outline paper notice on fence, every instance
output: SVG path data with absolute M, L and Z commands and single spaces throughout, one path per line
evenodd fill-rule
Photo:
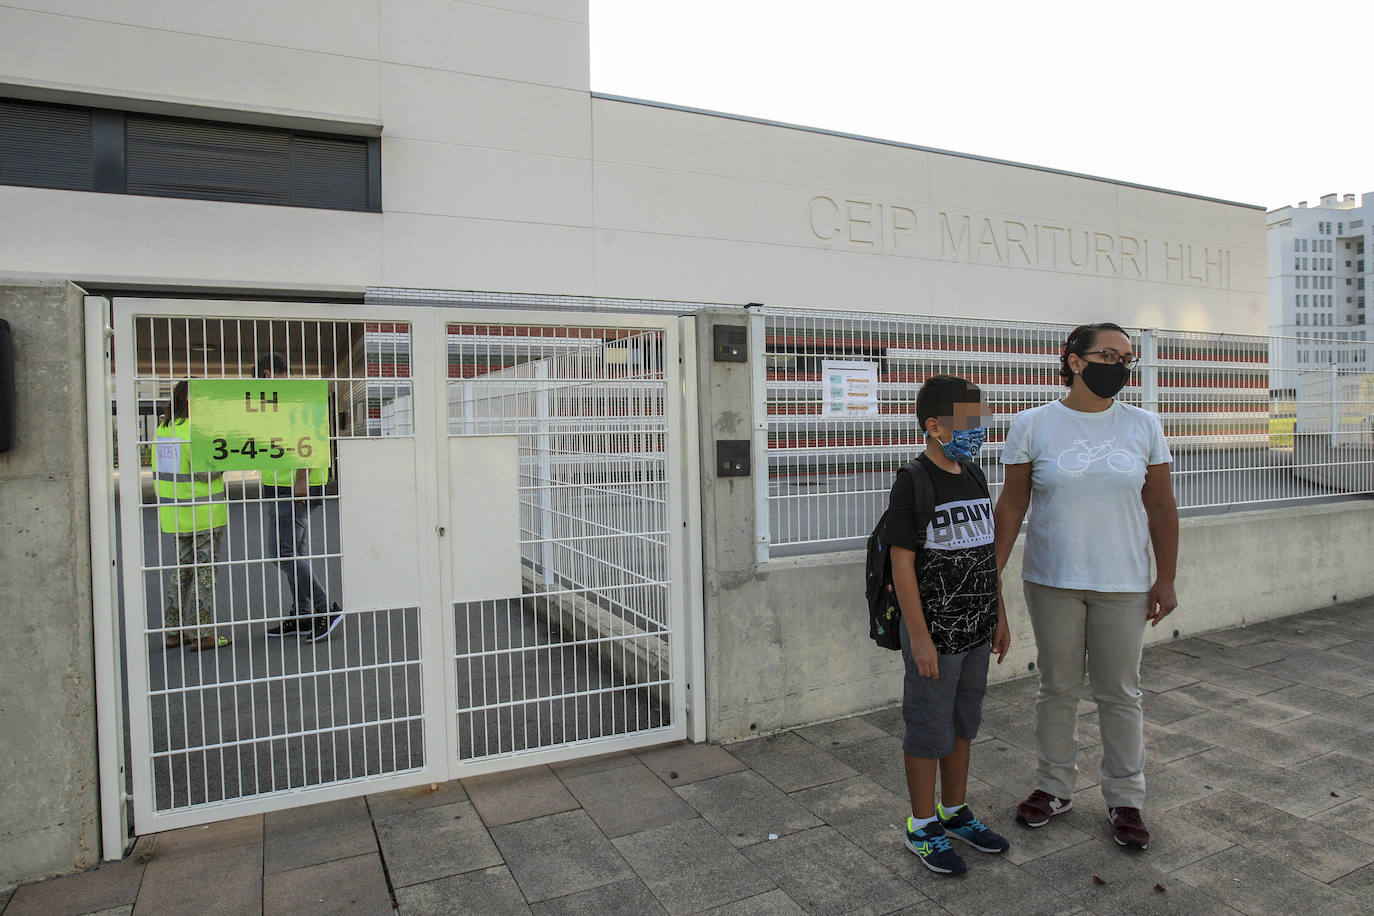
M 874 362 L 824 360 L 822 364 L 822 395 L 823 415 L 828 418 L 857 418 L 878 416 L 879 412 L 878 389 L 878 365 Z

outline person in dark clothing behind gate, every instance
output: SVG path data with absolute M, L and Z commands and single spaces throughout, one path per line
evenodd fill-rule
M 283 617 L 280 623 L 267 629 L 267 636 L 279 637 L 291 634 L 305 635 L 312 643 L 326 639 L 342 621 L 343 616 L 337 603 L 331 603 L 325 590 L 315 577 L 308 557 L 313 509 L 321 505 L 323 488 L 329 476 L 325 468 L 298 468 L 294 471 L 263 470 L 261 476 L 264 551 L 266 557 L 274 557 L 277 566 L 286 577 L 292 595 L 293 613 Z M 285 378 L 288 373 L 287 363 L 279 353 L 269 353 L 258 360 L 256 374 L 258 378 Z
M 929 378 L 918 392 L 915 410 L 928 444 L 916 464 L 928 480 L 915 481 L 910 473 L 899 472 L 890 493 L 891 514 L 882 539 L 891 546 L 892 576 L 902 614 L 901 646 L 905 669 L 903 712 L 905 727 L 903 753 L 912 815 L 906 822 L 906 845 L 928 869 L 940 874 L 962 874 L 967 866 L 949 844 L 952 837 L 984 853 L 1002 853 L 1010 844 L 974 816 L 965 801 L 971 744 L 980 724 L 990 653 L 1001 663 L 1011 645 L 993 550 L 992 506 L 985 476 L 973 461 L 984 440 L 982 397 L 977 386 L 959 377 L 942 375 Z M 936 769 L 940 774 L 941 804 L 935 804 Z M 932 498 L 916 499 L 918 486 Z

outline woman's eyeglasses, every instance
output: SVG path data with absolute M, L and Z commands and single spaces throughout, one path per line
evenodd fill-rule
M 1111 365 L 1122 364 L 1129 370 L 1133 369 L 1139 364 L 1139 357 L 1134 354 L 1124 356 L 1114 349 L 1106 348 L 1100 350 L 1086 351 L 1081 355 L 1085 357 L 1090 354 L 1098 355 L 1104 363 Z

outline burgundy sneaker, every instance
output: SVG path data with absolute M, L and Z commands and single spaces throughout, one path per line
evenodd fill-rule
M 1113 828 L 1113 835 L 1116 843 L 1122 846 L 1134 846 L 1143 850 L 1148 847 L 1150 835 L 1142 820 L 1140 809 L 1125 806 L 1109 808 L 1109 820 Z
M 1036 788 L 1031 795 L 1019 804 L 1016 811 L 1016 819 L 1029 827 L 1036 828 L 1046 825 L 1052 816 L 1069 811 L 1072 806 L 1071 799 L 1057 797 Z

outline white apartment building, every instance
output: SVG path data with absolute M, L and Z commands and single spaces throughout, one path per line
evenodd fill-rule
M 1349 344 L 1370 339 L 1370 320 L 1367 305 L 1367 288 L 1374 260 L 1367 256 L 1374 245 L 1374 193 L 1364 193 L 1358 205 L 1354 194 L 1325 194 L 1318 205 L 1310 208 L 1306 201 L 1268 213 L 1268 273 L 1271 333 L 1286 340 L 1282 363 L 1303 369 L 1336 368 L 1360 369 L 1368 360 L 1367 348 Z M 1275 379 L 1276 388 L 1294 388 L 1295 378 Z

